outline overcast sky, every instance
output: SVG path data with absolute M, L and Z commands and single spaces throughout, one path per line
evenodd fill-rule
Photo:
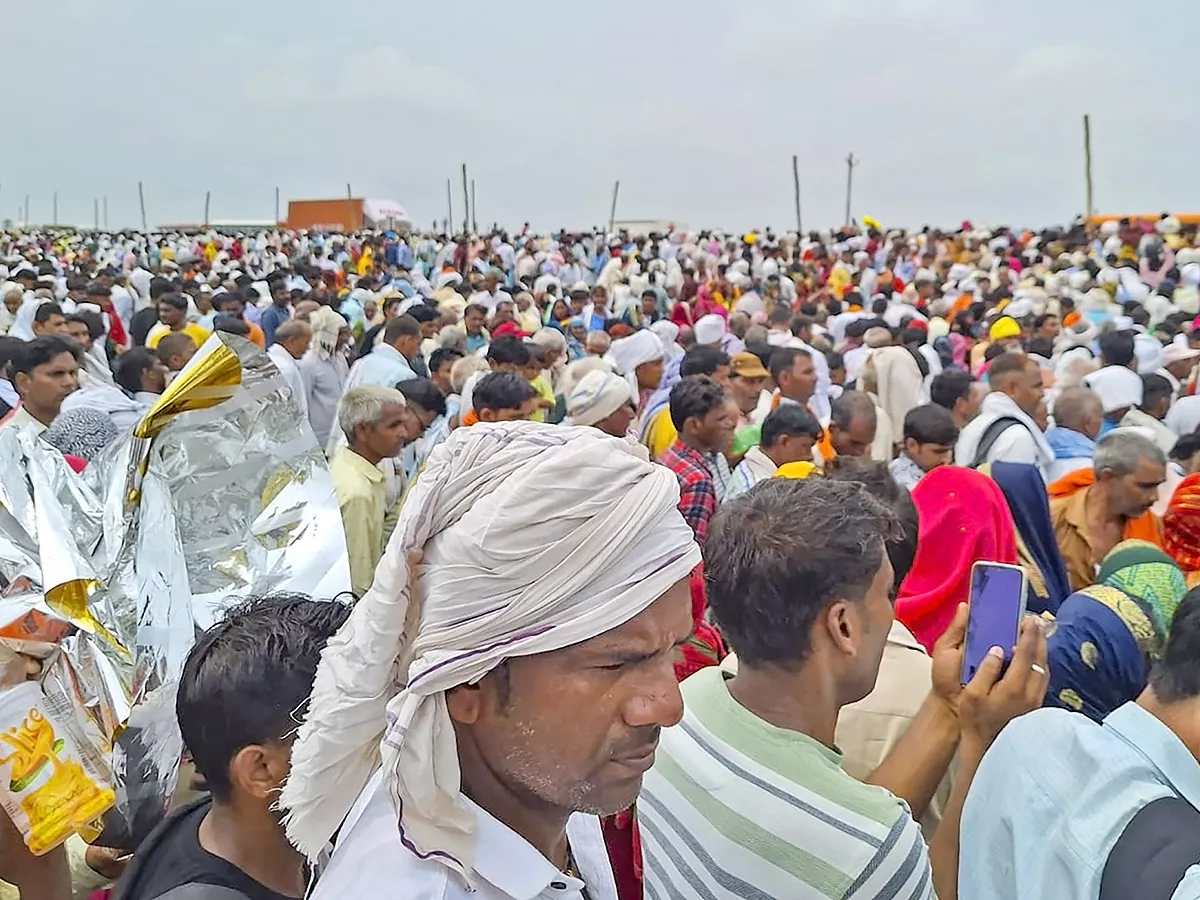
M 57 189 L 60 221 L 91 224 L 94 198 L 107 195 L 112 227 L 138 224 L 137 181 L 144 181 L 150 224 L 202 220 L 205 190 L 212 190 L 212 219 L 270 219 L 277 185 L 286 199 L 354 195 L 396 200 L 421 227 L 446 215 L 445 179 L 453 177 L 455 218 L 462 217 L 461 163 L 476 180 L 479 222 L 579 227 L 606 220 L 614 179 L 621 181 L 618 218 L 663 218 L 698 227 L 794 227 L 791 154 L 799 156 L 805 226 L 840 224 L 845 200 L 846 153 L 855 151 L 854 211 L 894 224 L 981 222 L 1039 225 L 1066 221 L 1085 206 L 1081 114 L 1092 117 L 1096 208 L 1102 212 L 1199 211 L 1200 185 L 1194 164 L 1199 128 L 1193 42 L 1200 29 L 1200 2 L 1156 0 L 1133 7 L 1110 0 L 617 0 L 599 6 L 550 0 L 403 2 L 306 0 L 248 3 L 231 0 L 13 0 L 0 13 L 10 100 L 0 146 L 0 219 L 14 217 L 28 193 L 33 221 L 48 222 Z

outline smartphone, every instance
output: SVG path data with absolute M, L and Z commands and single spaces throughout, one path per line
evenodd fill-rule
M 1026 612 L 1026 596 L 1027 578 L 1021 566 L 983 561 L 977 561 L 972 568 L 969 601 L 969 610 L 961 682 L 965 685 L 969 683 L 993 646 L 1004 648 L 1006 665 L 1010 660 L 1018 637 L 1020 624 Z

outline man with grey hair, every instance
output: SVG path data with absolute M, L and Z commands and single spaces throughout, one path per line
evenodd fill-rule
M 313 331 L 309 322 L 293 319 L 282 323 L 276 328 L 274 341 L 268 349 L 268 355 L 278 370 L 290 389 L 292 398 L 300 408 L 304 418 L 308 418 L 308 390 L 298 362 L 307 352 L 312 343 Z
M 592 331 L 587 334 L 585 344 L 585 348 L 587 355 L 592 356 L 602 357 L 607 354 L 611 346 L 611 337 L 607 332 L 601 331 Z
M 1046 439 L 1054 453 L 1054 459 L 1048 468 L 1048 481 L 1052 483 L 1074 471 L 1092 467 L 1098 437 L 1104 421 L 1103 405 L 1098 395 L 1090 389 L 1082 386 L 1064 388 L 1052 406 L 1054 425 L 1045 432 Z
M 870 457 L 878 425 L 878 414 L 872 397 L 867 393 L 860 391 L 847 391 L 831 403 L 831 416 L 828 427 L 830 444 L 838 456 L 855 457 Z M 826 466 L 832 461 L 826 458 L 822 463 Z
M 1132 429 L 1119 429 L 1108 434 L 1097 443 L 1091 473 L 1077 472 L 1052 486 L 1050 508 L 1052 522 L 1074 591 L 1094 584 L 1097 568 L 1111 549 L 1123 540 L 1140 537 L 1161 544 L 1161 524 L 1150 508 L 1157 502 L 1159 486 L 1166 480 L 1166 457 L 1154 441 Z
M 398 456 L 405 441 L 412 438 L 404 395 L 392 388 L 364 385 L 348 390 L 338 405 L 337 421 L 348 442 L 336 450 L 330 463 L 330 472 L 342 516 L 349 558 L 352 591 L 361 598 L 370 587 L 376 566 L 383 553 L 387 494 L 387 476 L 380 466 L 381 461 Z

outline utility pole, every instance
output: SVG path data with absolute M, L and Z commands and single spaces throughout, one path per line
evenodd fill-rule
M 1094 214 L 1091 140 L 1090 119 L 1089 114 L 1084 114 L 1083 119 L 1085 170 L 1086 204 L 1085 217 L 1085 230 L 1090 233 L 1092 225 L 1092 218 Z
M 24 211 L 23 220 L 25 225 L 28 226 L 30 222 L 30 198 L 27 193 L 24 198 Z
M 468 233 L 471 231 L 470 226 L 470 203 L 468 186 L 467 167 L 464 162 L 462 165 L 462 183 L 464 198 L 464 233 Z
M 861 162 L 854 157 L 853 152 L 850 152 L 846 158 L 847 168 L 847 185 L 846 192 L 845 225 L 851 225 L 853 169 Z
M 447 227 L 446 232 L 447 236 L 451 236 L 454 223 L 452 204 L 452 183 L 450 178 L 446 178 L 446 185 L 447 209 Z
M 277 227 L 280 221 L 280 190 L 278 186 L 275 189 L 275 222 Z
M 798 172 L 798 159 L 796 155 L 793 155 L 792 164 L 794 187 L 795 208 L 797 225 L 797 235 L 803 234 L 801 207 L 801 194 L 799 177 Z
M 58 210 L 57 191 L 53 192 L 52 205 L 52 220 L 54 227 L 58 227 Z
M 470 184 L 470 197 L 472 232 L 478 233 L 475 183 L 475 179 L 471 177 Z
M 108 201 L 107 196 L 103 196 L 103 225 L 106 232 L 109 228 Z
M 619 179 L 615 181 L 612 201 L 610 209 L 609 228 L 609 234 L 613 233 L 615 226 L 615 220 L 620 184 Z
M 354 224 L 354 208 L 351 184 L 347 182 L 346 186 L 347 198 L 347 205 L 348 217 L 346 227 L 347 232 L 352 232 L 358 229 Z
M 208 229 L 210 220 L 210 211 L 211 191 L 206 191 L 204 211 L 204 226 L 206 230 Z
M 139 201 L 140 207 L 143 232 L 148 235 L 149 232 L 145 207 L 143 183 L 139 181 L 138 186 Z
M 94 228 L 97 233 L 100 229 L 100 209 L 99 205 L 100 201 L 97 197 L 94 201 Z

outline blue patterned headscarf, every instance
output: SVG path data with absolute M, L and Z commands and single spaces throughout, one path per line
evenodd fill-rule
M 1034 465 L 998 461 L 991 464 L 990 471 L 992 477 L 1002 490 L 1025 548 L 1040 574 L 1042 585 L 1035 585 L 1039 608 L 1030 607 L 1031 612 L 1055 612 L 1066 597 L 1071 593 L 1068 575 L 1051 521 L 1045 483 Z

